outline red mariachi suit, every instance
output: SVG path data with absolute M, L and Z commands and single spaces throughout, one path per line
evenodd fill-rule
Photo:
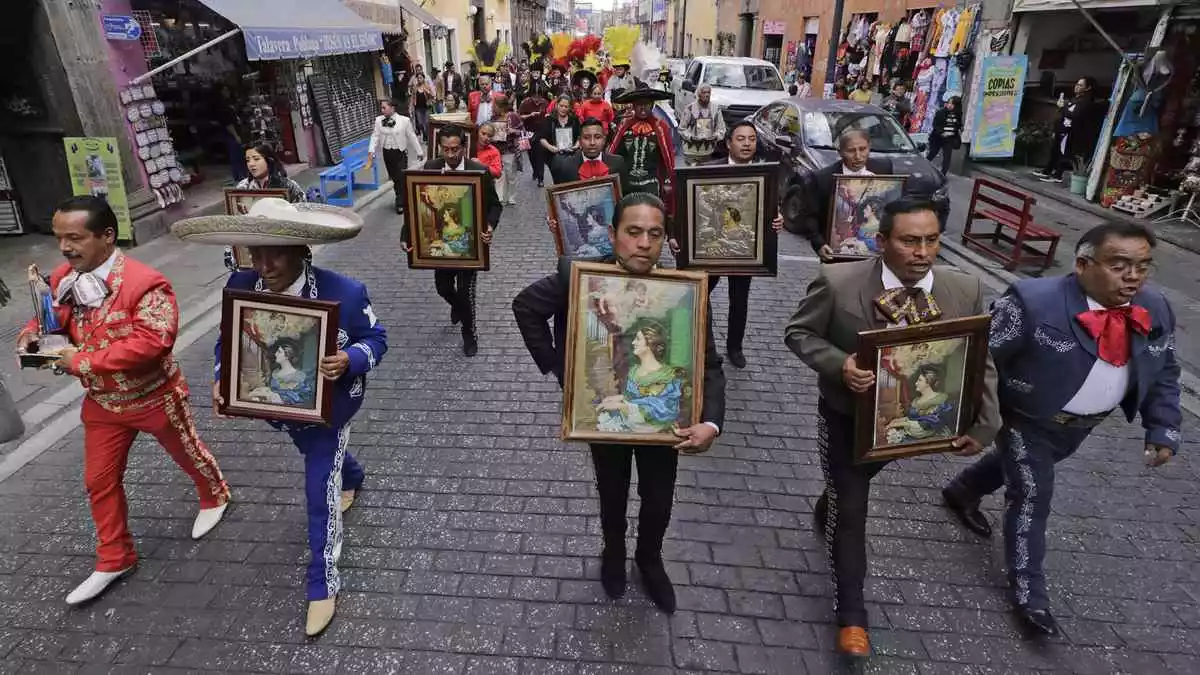
M 488 122 L 487 119 L 482 122 L 477 122 L 477 115 L 483 92 L 477 90 L 468 93 L 468 111 L 471 122 L 476 125 Z M 499 94 L 495 92 L 490 92 L 490 101 L 493 105 L 494 110 L 495 99 Z
M 648 119 L 638 119 L 632 116 L 625 117 L 618 126 L 609 145 L 608 152 L 623 157 L 630 175 L 630 192 L 643 191 L 638 189 L 636 176 L 639 170 L 653 172 L 657 179 L 658 191 L 654 193 L 662 199 L 666 207 L 668 216 L 672 215 L 674 210 L 673 189 L 671 183 L 674 173 L 674 153 L 670 131 L 666 124 L 652 114 Z M 657 145 L 658 155 L 656 166 L 637 167 L 637 157 L 631 157 L 624 147 L 627 139 L 651 137 Z
M 132 566 L 138 560 L 127 523 L 127 507 L 122 481 L 130 447 L 139 432 L 152 433 L 196 485 L 201 508 L 213 508 L 228 501 L 229 490 L 215 461 L 196 432 L 190 410 L 187 384 L 171 353 L 178 328 L 178 310 L 173 290 L 164 275 L 118 251 L 106 282 L 110 293 L 99 308 L 76 307 L 68 300 L 56 307 L 59 319 L 79 351 L 60 367 L 79 378 L 87 392 L 81 415 L 85 432 L 85 483 L 97 532 L 97 571 L 116 572 Z M 55 294 L 62 279 L 72 270 L 64 263 L 52 273 L 50 287 Z M 23 332 L 37 331 L 36 321 L 31 321 Z

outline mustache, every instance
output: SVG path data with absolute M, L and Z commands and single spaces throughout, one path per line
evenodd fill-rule
M 63 257 L 70 260 L 80 259 L 82 256 L 78 254 L 68 253 L 62 253 Z

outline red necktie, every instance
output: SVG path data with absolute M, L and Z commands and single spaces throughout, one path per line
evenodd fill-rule
M 598 159 L 585 159 L 582 164 L 579 171 L 579 180 L 585 180 L 608 175 L 608 166 Z
M 1099 359 L 1118 367 L 1126 365 L 1130 357 L 1130 349 L 1129 326 L 1142 335 L 1148 334 L 1151 323 L 1150 314 L 1145 308 L 1134 305 L 1120 307 L 1085 311 L 1075 317 L 1092 337 L 1097 340 Z

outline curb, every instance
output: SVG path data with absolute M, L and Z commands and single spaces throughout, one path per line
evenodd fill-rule
M 45 399 L 33 405 L 21 416 L 27 430 L 31 430 L 20 444 L 0 460 L 0 483 L 4 482 L 63 438 L 81 424 L 79 413 L 86 390 L 73 378 L 70 383 L 62 386 Z M 217 293 L 180 309 L 181 320 L 172 353 L 176 353 L 191 346 L 220 324 L 221 293 Z M 353 207 L 354 212 L 362 211 L 392 192 L 392 181 L 386 181 L 375 190 L 363 196 Z M 321 253 L 314 250 L 314 257 Z

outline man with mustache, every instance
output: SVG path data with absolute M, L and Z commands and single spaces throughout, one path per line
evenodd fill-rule
M 61 203 L 53 214 L 52 227 L 66 261 L 52 272 L 49 284 L 55 300 L 53 311 L 73 345 L 59 352 L 54 368 L 78 378 L 87 391 L 81 414 L 84 430 L 84 480 L 98 539 L 96 570 L 65 598 L 69 605 L 79 605 L 94 599 L 137 566 L 137 556 L 128 524 L 123 478 L 130 448 L 140 432 L 152 434 L 197 487 L 200 509 L 192 528 L 192 539 L 200 539 L 221 521 L 231 497 L 218 465 L 198 435 L 191 416 L 187 382 L 171 354 L 178 329 L 178 309 L 171 283 L 159 272 L 123 254 L 116 246 L 118 219 L 106 201 L 96 196 L 76 196 Z M 18 335 L 18 352 L 36 351 L 40 337 L 35 319 Z
M 999 373 L 999 398 L 1003 424 L 994 449 L 960 474 L 942 491 L 946 503 L 970 530 L 984 537 L 991 536 L 991 526 L 979 509 L 980 498 L 1005 486 L 1005 551 L 1015 613 L 1034 635 L 1053 636 L 1060 631 L 1051 613 L 1043 566 L 1046 528 L 1054 486 L 1054 465 L 1072 455 L 1095 428 L 1119 407 L 1129 422 L 1140 413 L 1144 430 L 1145 463 L 1153 468 L 1166 463 L 1180 448 L 1180 367 L 1175 354 L 1175 314 L 1161 290 L 1146 283 L 1152 267 L 1156 236 L 1141 224 L 1107 223 L 1086 232 L 1076 247 L 1075 273 L 1064 276 L 1019 280 L 993 306 L 988 346 Z

